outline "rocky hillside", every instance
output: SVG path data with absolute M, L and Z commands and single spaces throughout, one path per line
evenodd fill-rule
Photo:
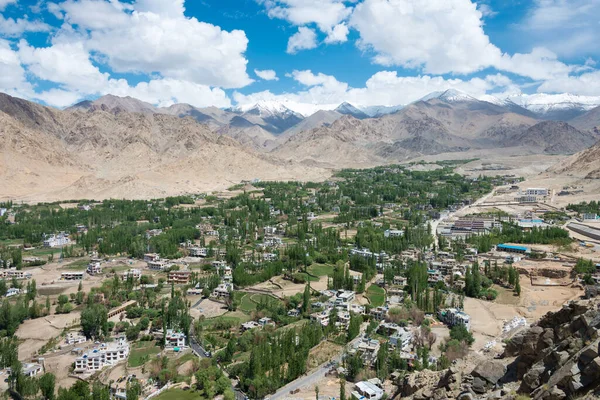
M 514 141 L 522 146 L 527 146 L 540 152 L 552 154 L 572 154 L 588 148 L 596 142 L 598 137 L 590 133 L 582 132 L 565 122 L 555 121 L 543 121 L 525 130 L 522 134 L 516 135 L 509 139 Z
M 85 111 L 81 109 L 61 111 L 4 95 L 0 99 L 0 185 L 3 189 L 1 197 L 40 200 L 87 198 L 103 199 L 109 197 L 132 198 L 147 198 L 225 188 L 242 180 L 259 179 L 317 179 L 328 173 L 322 169 L 285 162 L 273 157 L 260 154 L 229 137 L 218 134 L 191 118 L 185 118 L 159 113 L 133 113 L 102 105 L 94 105 Z
M 600 134 L 600 106 L 599 106 L 576 118 L 570 121 L 572 125 L 578 128 L 578 129 L 591 131 L 597 134 Z
M 585 150 L 570 157 L 564 161 L 550 169 L 550 171 L 559 174 L 563 174 L 590 179 L 600 179 L 600 141 L 593 146 Z
M 558 400 L 576 398 L 596 398 L 600 393 L 600 315 L 598 300 L 582 300 L 565 304 L 561 310 L 546 314 L 539 322 L 528 329 L 517 334 L 507 341 L 504 352 L 499 359 L 483 359 L 471 370 L 462 370 L 456 366 L 444 371 L 425 371 L 408 375 L 398 384 L 402 398 L 415 399 L 455 399 L 464 400 L 487 399 L 516 399 L 519 394 L 526 395 L 535 400 Z

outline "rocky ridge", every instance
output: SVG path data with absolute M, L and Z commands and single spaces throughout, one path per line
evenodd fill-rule
M 518 333 L 506 342 L 505 350 L 499 359 L 486 359 L 478 363 L 473 369 L 464 371 L 454 366 L 444 371 L 424 371 L 406 375 L 398 384 L 401 398 L 417 400 L 432 399 L 487 400 L 516 399 L 519 394 L 524 394 L 535 400 L 559 400 L 575 398 L 598 398 L 600 391 L 600 301 L 596 299 L 575 301 L 565 304 L 561 310 L 549 313 L 528 329 Z

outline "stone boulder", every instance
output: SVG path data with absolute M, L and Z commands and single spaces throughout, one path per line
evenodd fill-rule
M 506 367 L 501 361 L 495 360 L 486 360 L 477 365 L 471 374 L 475 377 L 479 377 L 487 382 L 492 385 L 496 385 L 501 378 L 506 374 Z

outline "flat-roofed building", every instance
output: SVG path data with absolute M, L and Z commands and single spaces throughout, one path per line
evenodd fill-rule
M 191 271 L 186 270 L 182 270 L 180 271 L 170 271 L 168 277 L 168 281 L 171 283 L 183 284 L 187 284 L 189 282 L 191 275 Z
M 66 272 L 62 272 L 61 275 L 61 280 L 83 280 L 85 272 L 83 271 L 68 271 Z

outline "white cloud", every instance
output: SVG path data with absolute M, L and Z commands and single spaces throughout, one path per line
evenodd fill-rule
M 225 31 L 217 26 L 186 17 L 184 13 L 183 0 L 140 0 L 133 4 L 123 3 L 113 0 L 109 3 L 103 0 L 69 0 L 60 4 L 66 23 L 74 25 L 79 29 L 72 32 L 69 26 L 63 28 L 56 37 L 68 40 L 75 36 L 84 41 L 85 47 L 88 51 L 98 53 L 100 59 L 106 62 L 114 72 L 124 73 L 157 74 L 164 78 L 174 79 L 193 82 L 197 84 L 230 88 L 246 86 L 252 82 L 246 71 L 247 60 L 244 56 L 247 46 L 248 40 L 244 32 L 239 30 Z
M 539 86 L 538 92 L 559 93 L 569 93 L 592 96 L 597 96 L 600 92 L 600 71 L 594 71 L 581 74 L 582 75 L 568 76 L 562 77 L 546 81 Z
M 13 37 L 18 36 L 26 32 L 45 32 L 51 30 L 50 26 L 40 21 L 32 21 L 28 19 L 27 15 L 24 16 L 24 18 L 6 18 L 0 14 L 0 34 L 7 36 Z
M 34 95 L 37 100 L 40 100 L 49 105 L 56 107 L 63 108 L 72 105 L 82 98 L 81 93 L 60 89 L 53 88 L 47 91 L 41 92 Z
M 519 26 L 525 40 L 534 43 L 538 46 L 542 45 L 561 55 L 571 57 L 575 56 L 600 55 L 600 49 L 597 44 L 600 27 L 600 21 L 598 17 L 600 13 L 600 0 L 535 0 L 528 16 Z
M 345 43 L 348 39 L 347 37 L 349 33 L 349 29 L 346 23 L 342 23 L 335 26 L 329 31 L 324 43 L 330 44 L 339 43 Z
M 483 3 L 482 3 L 478 5 L 478 9 L 482 14 L 483 17 L 487 17 L 490 18 L 495 17 L 498 13 L 492 9 L 490 5 Z
M 7 5 L 16 3 L 18 1 L 16 0 L 0 0 L 0 11 L 3 11 L 6 7 Z
M 309 28 L 305 27 L 300 27 L 297 32 L 289 38 L 287 49 L 287 53 L 294 54 L 301 50 L 305 50 L 312 49 L 317 47 L 317 37 L 315 31 Z
M 82 93 L 97 93 L 109 87 L 128 86 L 125 80 L 113 80 L 108 73 L 101 73 L 98 67 L 94 66 L 90 60 L 88 53 L 81 42 L 69 43 L 60 43 L 44 48 L 33 48 L 23 39 L 19 44 L 19 55 L 22 63 L 27 66 L 28 71 L 40 79 L 59 83 L 69 90 Z
M 352 11 L 352 8 L 345 5 L 345 0 L 257 0 L 261 3 L 265 5 L 269 17 L 274 18 L 283 19 L 297 26 L 307 25 L 312 23 L 316 24 L 320 31 L 327 33 L 335 26 L 348 17 Z
M 221 88 L 211 88 L 205 85 L 196 84 L 192 82 L 170 79 L 157 79 L 146 82 L 139 83 L 135 87 L 121 88 L 121 90 L 112 90 L 103 94 L 109 93 L 121 96 L 131 96 L 153 104 L 161 106 L 169 106 L 176 103 L 186 103 L 198 107 L 214 106 L 225 108 L 232 106 L 230 100 L 226 93 Z
M 411 68 L 423 68 L 425 72 L 439 74 L 451 72 L 458 73 L 468 73 L 485 68 L 501 57 L 501 51 L 492 44 L 483 31 L 481 16 L 481 12 L 477 10 L 477 5 L 468 0 L 429 0 L 425 2 L 418 0 L 367 0 L 357 5 L 349 24 L 360 32 L 359 47 L 376 52 L 374 59 L 376 63 L 388 66 L 399 65 Z
M 27 81 L 25 75 L 25 71 L 22 66 L 17 52 L 12 49 L 8 41 L 0 39 L 0 91 L 15 95 L 21 95 L 27 98 L 31 91 L 31 86 Z
M 271 81 L 273 80 L 278 81 L 279 79 L 276 74 L 277 73 L 273 70 L 261 70 L 255 69 L 254 71 L 256 75 L 260 78 L 264 80 Z
M 235 101 L 239 104 L 253 104 L 261 100 L 273 100 L 293 102 L 297 104 L 336 105 L 346 101 L 356 105 L 370 106 L 377 105 L 385 105 L 390 106 L 410 103 L 432 92 L 448 90 L 453 88 L 461 90 L 477 97 L 481 96 L 490 91 L 502 89 L 506 91 L 514 91 L 514 85 L 509 78 L 501 74 L 489 75 L 483 78 L 474 78 L 469 80 L 451 79 L 428 76 L 399 77 L 395 71 L 382 71 L 373 75 L 362 88 L 350 88 L 347 83 L 338 81 L 335 77 L 321 73 L 315 74 L 309 70 L 293 71 L 291 75 L 296 81 L 308 88 L 295 93 L 286 93 L 278 96 L 268 91 L 244 95 L 236 91 L 233 96 Z

